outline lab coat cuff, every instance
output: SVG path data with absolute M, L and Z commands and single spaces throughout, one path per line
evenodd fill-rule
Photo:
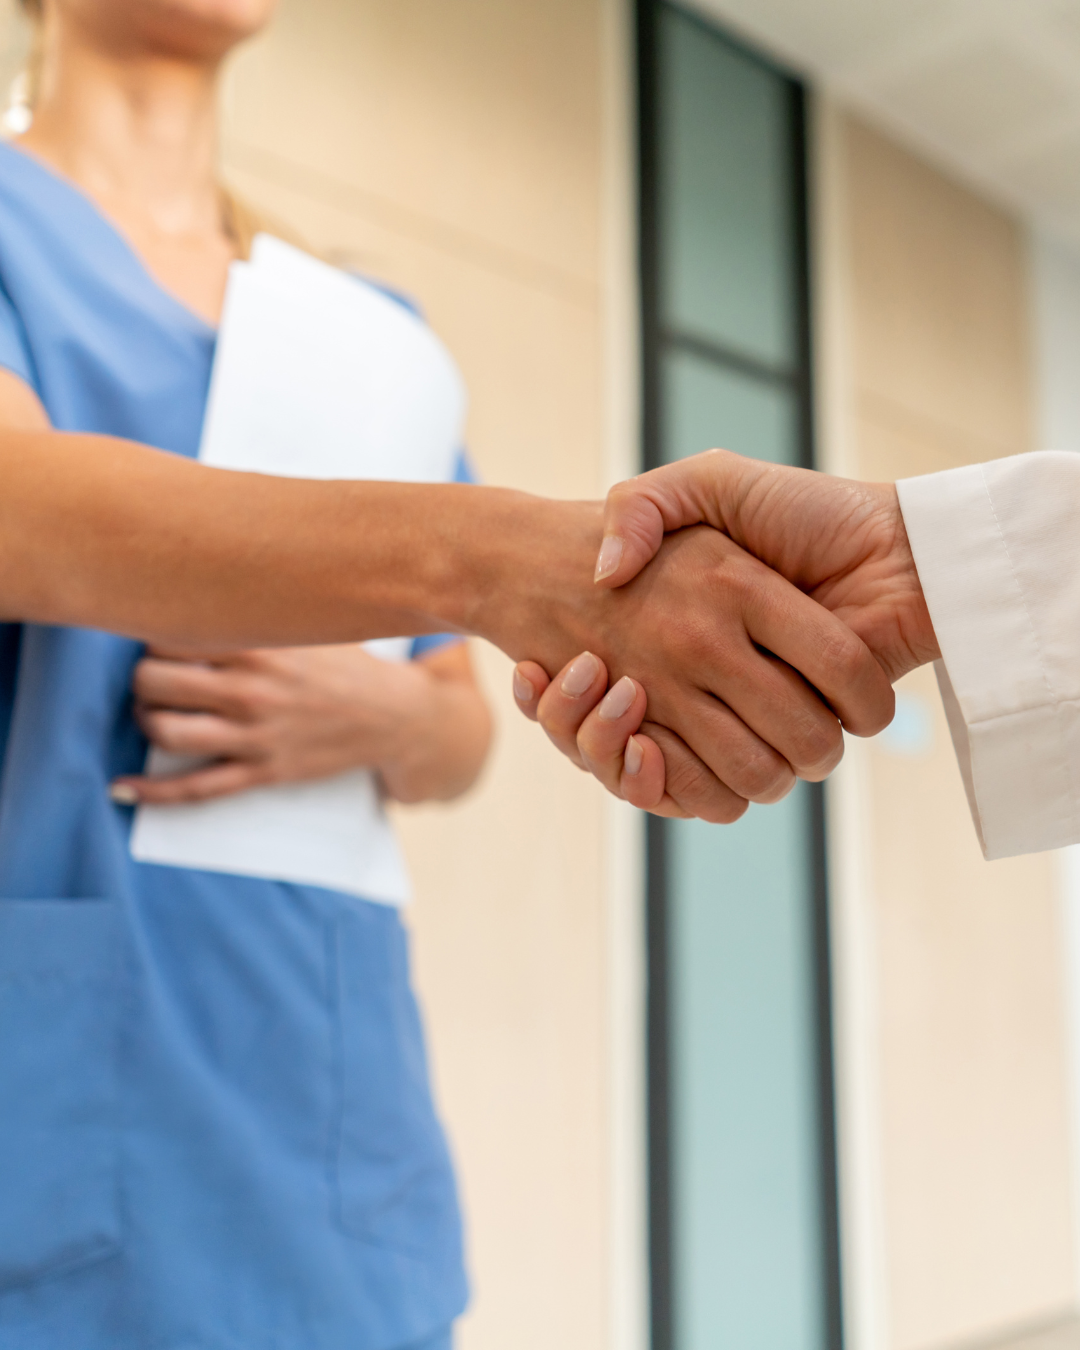
M 994 474 L 994 465 L 975 465 L 902 481 L 896 485 L 912 552 L 942 656 L 935 669 L 971 812 L 985 857 L 993 859 L 1059 847 L 1080 840 L 1080 830 L 1070 768 L 1070 742 L 1076 742 L 1076 713 L 1063 710 L 1047 676 L 1036 607 L 1026 592 L 1028 579 L 1015 560 L 1030 543 L 1010 528 L 1009 475 Z M 995 490 L 1005 488 L 1003 500 L 995 502 Z

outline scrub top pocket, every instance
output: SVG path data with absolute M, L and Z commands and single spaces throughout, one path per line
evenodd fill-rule
M 125 975 L 119 906 L 102 900 L 0 900 L 0 1290 L 108 1257 L 120 1250 L 117 1047 Z
M 432 1103 L 419 1013 L 408 979 L 407 937 L 396 910 L 387 906 L 362 902 L 338 915 L 336 937 L 340 1078 L 340 1121 L 336 1164 L 340 1223 L 347 1234 L 372 1244 L 405 1252 L 422 1250 L 434 1231 L 457 1226 L 456 1200 L 445 1140 Z

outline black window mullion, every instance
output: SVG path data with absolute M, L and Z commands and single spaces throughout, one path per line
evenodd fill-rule
M 666 858 L 664 821 L 650 815 L 647 824 L 647 868 L 646 931 L 647 951 L 648 1208 L 651 1350 L 673 1350 L 672 1258 L 668 991 L 668 933 L 665 874 Z M 658 192 L 657 27 L 658 12 L 655 0 L 637 0 L 639 203 L 639 265 L 641 324 L 643 461 L 646 470 L 662 464 L 661 350 L 659 296 Z

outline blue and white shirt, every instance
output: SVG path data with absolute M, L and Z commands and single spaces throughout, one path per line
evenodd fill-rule
M 137 863 L 127 850 L 131 812 L 108 799 L 113 777 L 141 771 L 147 747 L 132 718 L 131 679 L 140 646 L 105 632 L 27 625 L 0 625 L 0 1346 L 14 1350 L 388 1350 L 420 1340 L 450 1323 L 466 1303 L 458 1204 L 447 1146 L 432 1104 L 420 1020 L 410 985 L 406 936 L 396 910 L 317 888 Z M 197 452 L 215 343 L 215 331 L 157 284 L 121 235 L 80 191 L 15 147 L 0 145 L 0 364 L 34 388 L 56 429 L 124 437 L 192 458 Z

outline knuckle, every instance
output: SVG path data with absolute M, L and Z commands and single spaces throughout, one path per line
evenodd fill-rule
M 540 723 L 546 735 L 559 750 L 566 754 L 576 753 L 578 744 L 576 728 L 569 726 L 561 719 L 549 716 Z
M 706 765 L 672 737 L 665 727 L 646 722 L 640 729 L 659 745 L 664 757 L 667 796 L 688 816 L 716 824 L 730 824 L 741 817 L 750 803 L 717 778 Z
M 168 750 L 176 750 L 181 748 L 182 737 L 178 734 L 179 730 L 170 718 L 150 713 L 143 714 L 142 725 L 146 737 L 159 747 Z
M 638 810 L 655 811 L 660 805 L 665 794 L 662 786 L 658 789 L 650 789 L 646 784 L 640 784 L 635 779 L 628 782 L 624 779 L 620 784 L 616 794 Z
M 772 802 L 789 790 L 794 778 L 791 767 L 777 755 L 763 747 L 755 748 L 748 751 L 742 763 L 735 768 L 732 774 L 732 787 L 741 796 L 756 802 Z
M 622 481 L 611 487 L 607 495 L 606 503 L 609 508 L 618 509 L 627 503 L 634 500 L 640 493 L 641 489 L 634 479 Z
M 717 780 L 705 766 L 696 761 L 689 760 L 679 764 L 668 773 L 668 794 L 690 814 L 711 823 L 726 824 L 738 820 L 749 804 Z
M 275 701 L 271 692 L 262 682 L 255 680 L 247 680 L 237 683 L 236 687 L 229 691 L 227 706 L 236 720 L 257 721 L 265 719 L 275 707 Z
M 285 762 L 290 750 L 289 745 L 281 745 L 267 732 L 261 728 L 251 730 L 231 740 L 227 747 L 228 757 L 244 764 L 250 773 L 258 772 L 268 775 L 284 771 Z
M 583 725 L 576 736 L 576 746 L 583 759 L 591 766 L 605 765 L 621 755 L 625 746 L 625 732 L 621 738 L 609 729 L 605 729 L 596 719 L 589 719 Z
M 274 682 L 255 672 L 244 670 L 225 673 L 219 678 L 217 692 L 223 706 L 229 709 L 237 719 L 259 716 L 275 705 L 279 697 Z
M 882 698 L 876 701 L 873 710 L 868 717 L 865 728 L 860 734 L 876 735 L 886 728 L 892 721 L 895 715 L 895 697 L 891 686 L 887 686 Z
M 724 588 L 730 599 L 740 602 L 740 607 L 760 607 L 767 603 L 767 599 L 760 574 L 749 558 L 730 555 L 722 555 L 718 565 L 722 576 Z
M 797 739 L 795 755 L 795 766 L 798 770 L 808 772 L 829 771 L 843 754 L 843 737 L 840 724 L 835 718 L 814 718 L 801 729 Z
M 829 669 L 833 671 L 842 685 L 847 686 L 859 679 L 864 672 L 867 653 L 862 641 L 853 632 L 842 630 L 832 634 L 825 642 L 823 654 Z
M 673 764 L 670 756 L 665 755 L 667 766 L 666 778 L 669 794 L 678 801 L 691 801 L 707 796 L 714 787 L 712 776 L 704 766 L 687 756 L 679 756 Z
M 667 773 L 667 794 L 687 813 L 715 825 L 729 825 L 744 813 L 749 803 L 735 794 L 699 764 L 683 764 Z
M 733 793 L 729 793 L 725 797 L 707 802 L 702 810 L 695 810 L 695 814 L 708 823 L 722 825 L 733 824 L 745 814 L 749 807 L 749 801 L 740 797 Z
M 541 703 L 537 710 L 536 719 L 540 726 L 549 736 L 554 737 L 561 733 L 561 724 L 559 720 L 554 714 L 553 704 L 549 701 L 545 703 Z

